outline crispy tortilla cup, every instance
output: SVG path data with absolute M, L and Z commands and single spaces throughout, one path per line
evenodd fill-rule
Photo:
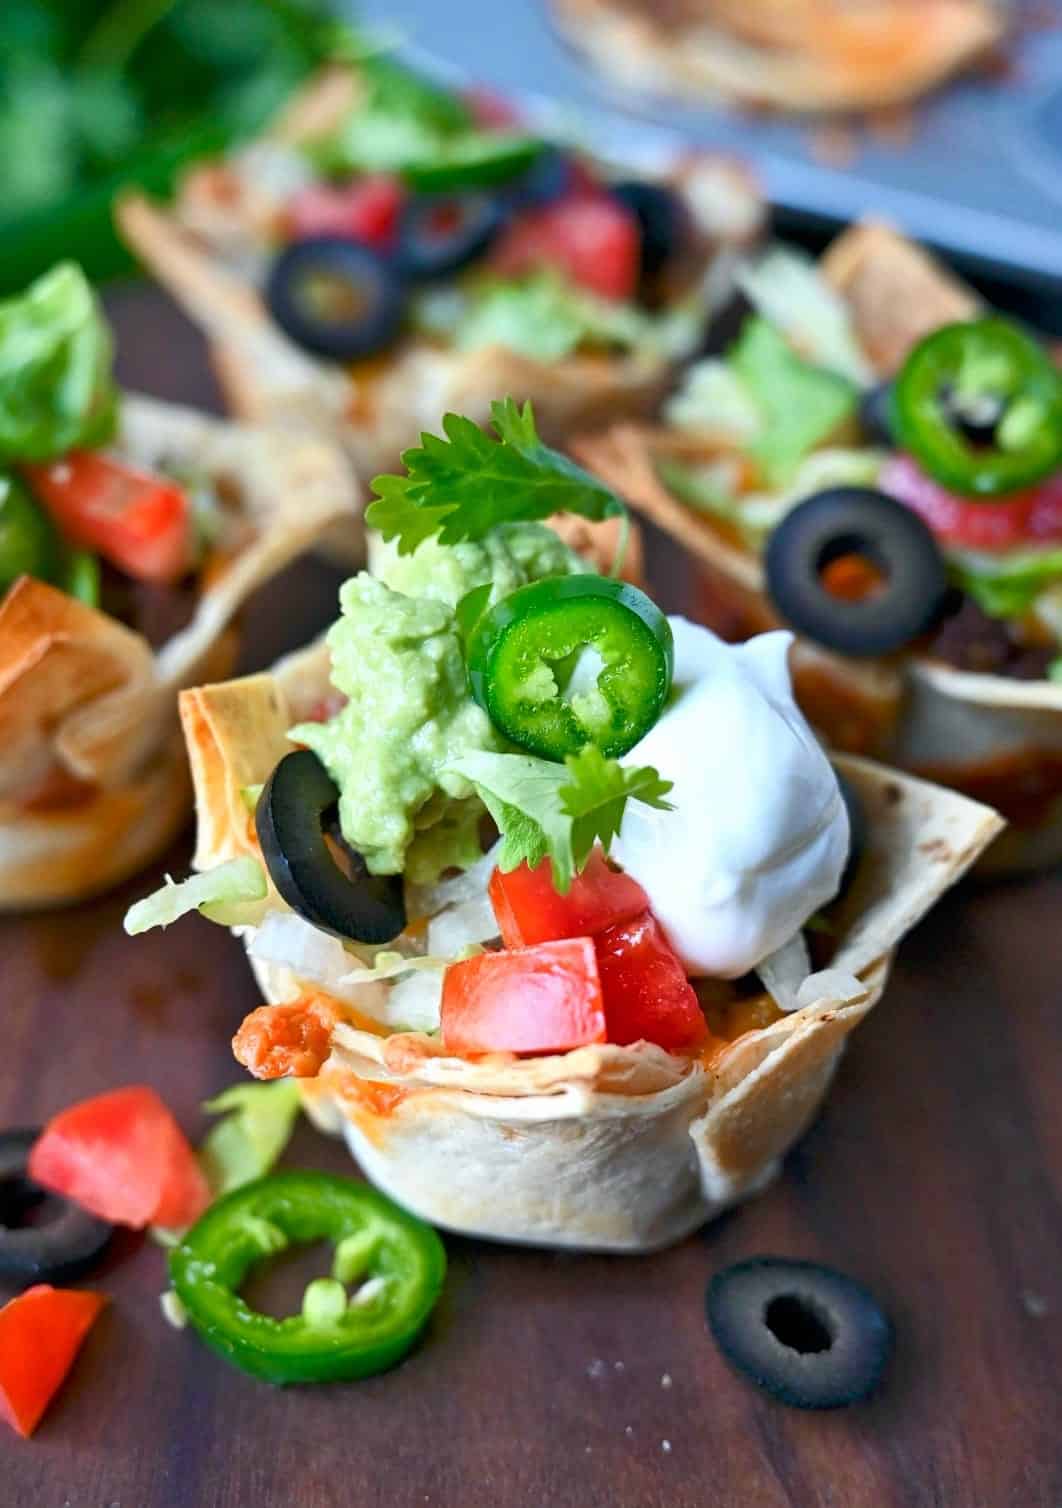
M 188 818 L 192 798 L 176 710 L 176 691 L 205 677 L 231 673 L 239 643 L 233 620 L 246 597 L 311 545 L 330 524 L 359 512 L 359 493 L 348 463 L 337 449 L 316 438 L 295 439 L 281 431 L 235 425 L 148 398 L 125 397 L 117 446 L 128 459 L 147 467 L 162 465 L 210 477 L 223 493 L 242 542 L 210 571 L 190 622 L 156 652 L 143 637 L 113 618 L 37 580 L 21 578 L 0 604 L 0 909 L 56 905 L 86 898 L 121 882 L 163 851 Z
M 881 997 L 896 944 L 993 839 L 1002 824 L 993 811 L 960 796 L 857 759 L 840 762 L 868 805 L 870 845 L 855 885 L 837 911 L 838 948 L 827 972 L 791 980 L 802 1007 L 755 1030 L 735 1029 L 697 1059 L 669 1054 L 654 1046 L 591 1045 L 560 1056 L 520 1059 L 501 1054 L 471 1061 L 447 1056 L 435 1038 L 417 1032 L 387 1035 L 340 1003 L 329 1055 L 316 1079 L 302 1081 L 307 1108 L 324 1130 L 343 1134 L 366 1175 L 389 1195 L 435 1224 L 468 1234 L 537 1245 L 642 1252 L 674 1242 L 723 1209 L 761 1189 L 777 1174 L 783 1154 L 808 1126 L 821 1104 L 849 1033 Z M 242 790 L 265 779 L 289 747 L 285 731 L 329 688 L 327 647 L 322 643 L 279 664 L 273 673 L 186 691 L 180 701 L 200 817 L 195 864 L 202 869 L 257 850 Z M 321 991 L 284 968 L 251 960 L 266 1001 L 279 1005 Z
M 1010 872 L 1044 866 L 1062 858 L 1062 685 L 1048 680 L 1028 681 L 962 671 L 913 653 L 882 660 L 850 660 L 798 638 L 793 655 L 794 685 L 802 708 L 834 749 L 888 758 L 914 774 L 960 790 L 1001 810 L 1009 828 L 980 865 L 981 871 Z M 608 435 L 587 437 L 573 447 L 581 460 L 621 492 L 638 510 L 696 556 L 705 586 L 698 601 L 703 620 L 729 640 L 738 640 L 780 625 L 767 596 L 762 562 L 717 522 L 674 498 L 660 479 L 657 461 L 668 456 L 703 457 L 712 454 L 712 438 L 620 425 Z M 912 345 L 940 324 L 971 317 L 981 307 L 975 295 L 924 252 L 882 224 L 865 224 L 843 234 L 824 257 L 823 270 L 848 303 L 859 340 L 882 378 L 893 374 Z
M 798 113 L 867 111 L 913 101 L 952 76 L 983 60 L 1006 34 L 1006 6 L 993 0 L 875 0 L 853 5 L 850 0 L 671 0 L 652 6 L 641 0 L 551 0 L 554 17 L 563 34 L 604 74 L 620 87 L 660 96 L 677 95 L 698 103 L 719 102 Z
M 648 413 L 664 392 L 667 364 L 655 354 L 579 355 L 547 364 L 496 346 L 460 353 L 411 334 L 391 351 L 344 369 L 303 352 L 272 323 L 256 288 L 253 269 L 274 237 L 280 203 L 238 181 L 222 162 L 190 173 L 168 211 L 135 194 L 116 204 L 117 223 L 128 244 L 206 334 L 231 412 L 250 420 L 297 415 L 336 426 L 363 479 L 395 467 L 402 452 L 451 410 L 485 422 L 493 399 L 502 393 L 533 401 L 539 429 L 547 440 L 558 441 L 576 428 L 591 429 L 620 417 Z M 703 265 L 715 269 L 720 298 L 726 292 L 729 254 L 756 241 L 765 224 L 765 204 L 749 173 L 730 158 L 699 156 L 676 168 L 672 179 L 685 196 L 699 231 Z M 357 97 L 357 77 L 336 67 L 320 77 L 277 124 L 268 140 L 291 145 L 315 138 L 340 121 Z

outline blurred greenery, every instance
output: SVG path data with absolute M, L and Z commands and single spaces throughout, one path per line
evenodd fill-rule
M 337 23 L 327 0 L 2 0 L 0 7 L 0 161 L 4 163 L 0 231 L 4 245 L 0 290 L 18 288 L 60 256 L 79 257 L 93 277 L 105 276 L 129 264 L 110 227 L 110 199 L 122 183 L 135 183 L 165 193 L 182 163 L 256 131 L 319 61 L 354 45 L 352 32 Z

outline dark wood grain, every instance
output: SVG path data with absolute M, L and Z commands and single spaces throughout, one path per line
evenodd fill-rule
M 1062 1096 L 1059 1092 L 1062 874 L 953 895 L 907 944 L 886 999 L 855 1039 L 824 1114 L 769 1193 L 665 1254 L 635 1259 L 559 1256 L 448 1239 L 451 1269 L 444 1302 L 422 1347 L 394 1373 L 351 1387 L 278 1391 L 245 1379 L 160 1320 L 163 1256 L 149 1244 L 126 1239 L 97 1281 L 112 1298 L 65 1391 L 30 1444 L 0 1435 L 0 1503 L 16 1508 L 612 1508 L 1058 1508 L 1062 1501 L 1060 1442 Z M 4 920 L 0 1124 L 32 1124 L 71 1100 L 121 1082 L 149 1081 L 163 1092 L 192 1133 L 200 1129 L 199 1101 L 239 1077 L 227 1041 L 257 997 L 237 943 L 195 920 L 135 942 L 122 936 L 119 920 L 129 899 L 187 861 L 187 844 L 127 891 L 65 915 Z M 823 1259 L 865 1279 L 891 1308 L 899 1335 L 895 1361 L 882 1396 L 858 1411 L 810 1417 L 772 1406 L 727 1370 L 705 1331 L 702 1294 L 712 1270 L 758 1252 Z M 200 346 L 156 295 L 132 290 L 115 299 L 126 380 L 173 397 L 209 394 Z M 283 621 L 259 607 L 252 620 L 257 661 L 328 617 L 335 576 L 310 565 L 288 577 Z M 674 604 L 692 601 L 691 584 L 673 553 L 654 547 L 657 588 Z M 288 1161 L 342 1170 L 342 1151 L 302 1127 Z

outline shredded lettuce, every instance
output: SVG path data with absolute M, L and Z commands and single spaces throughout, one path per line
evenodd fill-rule
M 737 282 L 757 312 L 784 335 L 791 346 L 805 359 L 864 387 L 873 381 L 873 372 L 857 341 L 846 304 L 823 277 L 813 259 L 793 247 L 774 246 L 755 262 L 738 268 Z
M 827 441 L 855 411 L 859 392 L 849 380 L 799 358 L 776 328 L 758 317 L 746 321 L 742 334 L 729 356 L 730 364 L 758 405 L 762 415 L 761 432 L 748 446 L 772 486 L 784 485 L 805 455 Z
M 203 1105 L 205 1112 L 223 1117 L 210 1131 L 198 1151 L 199 1161 L 215 1198 L 270 1172 L 288 1145 L 301 1106 L 297 1080 L 280 1079 L 269 1083 L 237 1083 Z
M 453 335 L 458 349 L 466 351 L 496 344 L 528 357 L 544 361 L 559 360 L 586 346 L 631 350 L 650 341 L 654 322 L 633 305 L 606 301 L 566 283 L 559 275 L 547 270 L 525 279 L 510 281 L 490 279 L 474 291 Z
M 111 440 L 117 424 L 117 398 L 111 375 L 112 342 L 101 309 L 81 269 L 72 263 L 62 263 L 37 280 L 21 294 L 0 303 L 0 462 L 50 460 L 74 448 L 95 448 Z
M 1062 549 L 1012 553 L 999 557 L 976 552 L 950 551 L 949 558 L 954 581 L 990 616 L 1007 619 L 1019 617 L 1028 612 L 1042 592 L 1062 581 Z
M 178 883 L 167 876 L 163 887 L 131 906 L 124 920 L 125 931 L 132 937 L 160 926 L 164 928 L 195 909 L 209 920 L 228 926 L 247 924 L 259 920 L 268 889 L 264 868 L 256 859 L 247 856 L 235 859 Z
M 728 362 L 714 357 L 694 364 L 688 371 L 680 388 L 664 405 L 664 418 L 673 427 L 690 431 L 704 430 L 727 437 L 737 446 L 756 440 L 763 430 L 763 414 L 748 385 Z

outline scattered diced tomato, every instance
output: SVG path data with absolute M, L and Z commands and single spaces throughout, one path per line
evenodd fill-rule
M 400 182 L 392 176 L 379 175 L 362 178 L 345 185 L 311 184 L 296 193 L 285 208 L 286 230 L 296 240 L 322 236 L 333 236 L 360 242 L 384 251 L 393 245 L 404 195 Z
M 911 456 L 897 455 L 886 462 L 879 478 L 880 488 L 915 511 L 945 544 L 987 552 L 1010 550 L 1022 546 L 1037 546 L 1062 541 L 1062 471 L 1025 491 L 994 499 L 969 498 L 953 493 L 928 476 Z
M 490 879 L 489 894 L 503 942 L 507 948 L 525 947 L 558 939 L 592 936 L 649 908 L 648 895 L 633 878 L 610 867 L 599 847 L 595 849 L 583 871 L 573 879 L 568 895 L 560 895 L 553 886 L 551 865 L 548 859 L 532 870 L 525 863 L 506 874 L 497 868 Z
M 25 466 L 23 470 L 31 490 L 48 511 L 63 534 L 72 544 L 95 551 L 132 577 L 145 581 L 167 583 L 178 580 L 190 567 L 193 546 L 190 503 L 186 492 L 173 481 L 139 470 L 105 454 L 77 450 L 56 461 Z
M 498 1052 L 533 1054 L 564 1052 L 586 1044 L 605 1040 L 605 1018 L 593 942 L 588 937 L 547 943 L 532 948 L 487 952 L 448 967 L 444 979 L 441 1018 L 442 1041 L 447 1051 L 463 1054 Z
M 24 1439 L 32 1433 L 68 1373 L 87 1334 L 107 1300 L 97 1293 L 53 1288 L 45 1284 L 33 1286 L 0 1308 L 0 1413 Z
M 65 1196 L 105 1220 L 139 1229 L 151 1224 L 177 1228 L 193 1223 L 210 1203 L 209 1188 L 192 1149 L 173 1116 L 154 1090 L 144 1086 L 130 1086 L 96 1096 L 62 1111 L 49 1122 L 30 1153 L 29 1174 L 36 1182 Z
M 651 913 L 647 911 L 632 920 L 623 921 L 599 934 L 594 940 L 606 1018 L 608 1040 L 621 1046 L 644 1040 L 674 1052 L 696 1048 L 708 1031 L 700 1004 L 680 962 Z
M 639 227 L 630 210 L 605 193 L 592 194 L 579 192 L 538 208 L 529 209 L 515 218 L 496 243 L 490 261 L 503 276 L 520 276 L 547 267 L 557 269 L 577 285 L 606 298 L 621 300 L 633 297 L 637 287 L 641 255 Z

